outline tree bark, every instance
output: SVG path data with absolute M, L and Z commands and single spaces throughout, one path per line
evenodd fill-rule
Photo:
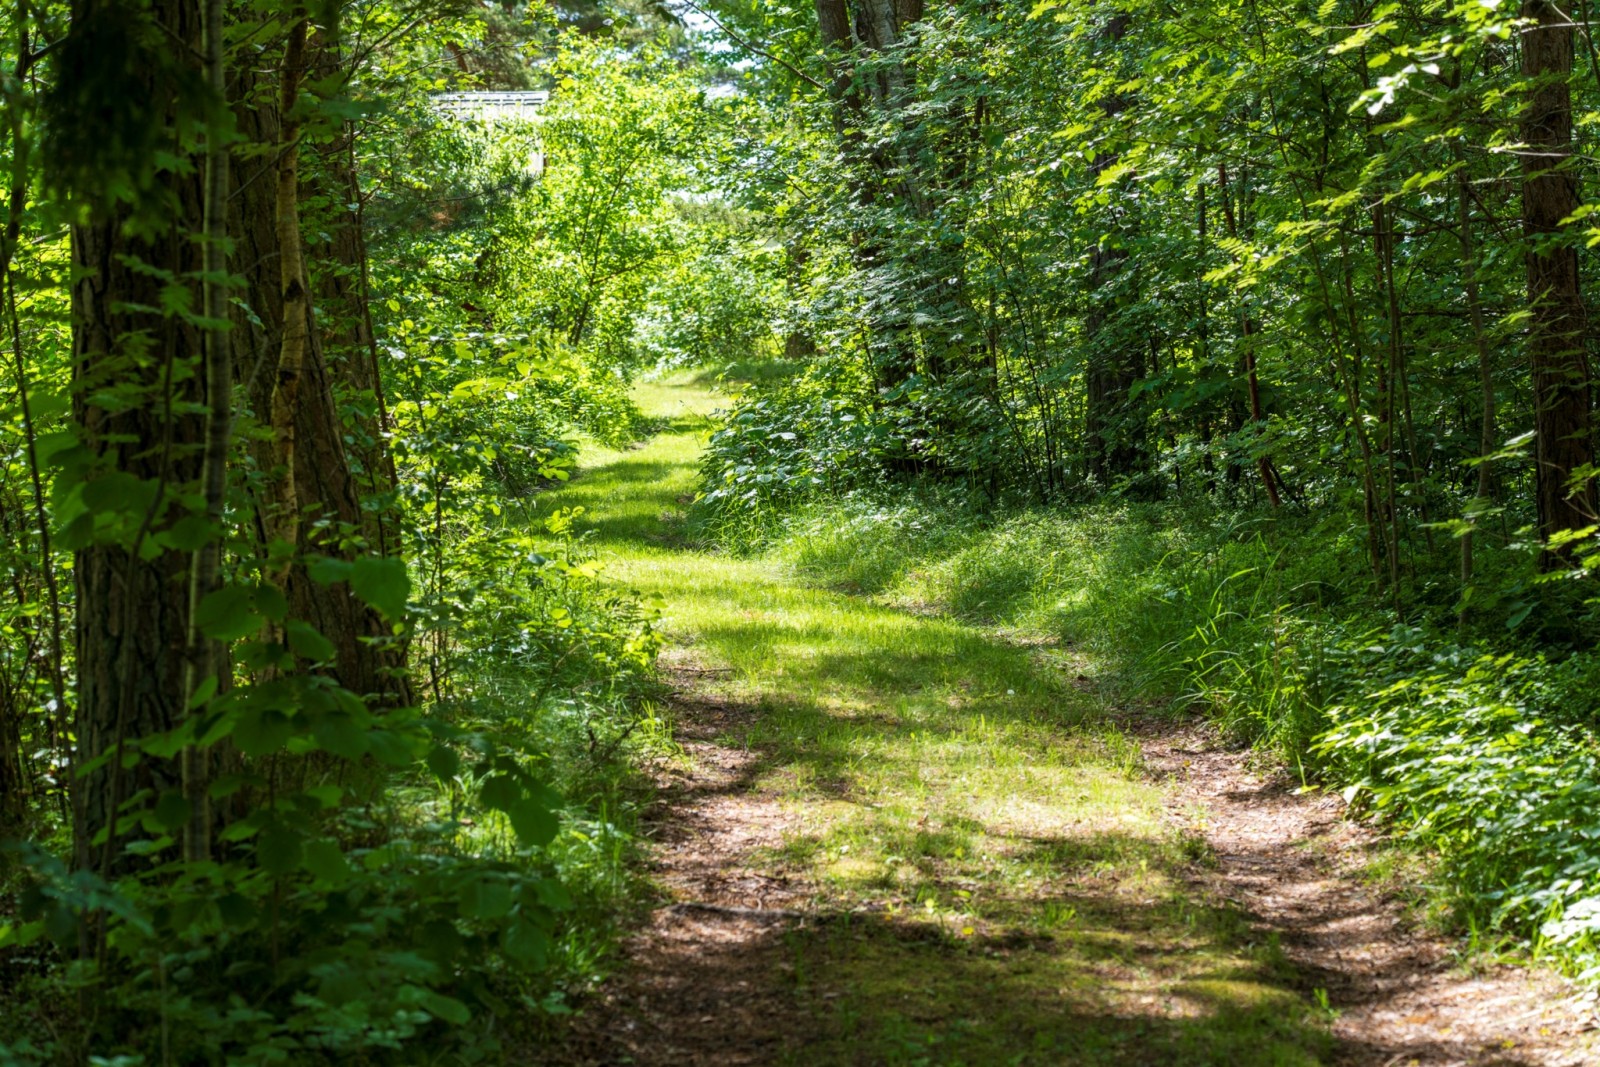
M 156 796 L 183 788 L 178 761 L 143 758 L 130 767 L 121 766 L 134 741 L 177 728 L 186 716 L 186 643 L 189 631 L 190 553 L 157 546 L 156 536 L 182 514 L 171 494 L 197 480 L 204 421 L 194 414 L 203 331 L 179 316 L 160 314 L 166 282 L 147 267 L 190 279 L 204 267 L 200 247 L 187 229 L 203 217 L 203 167 L 158 171 L 155 181 L 167 199 L 166 222 L 156 226 L 146 210 L 135 227 L 132 208 L 105 209 L 71 229 L 74 419 L 88 453 L 88 484 L 115 478 L 121 501 L 136 500 L 118 536 L 97 536 L 75 551 L 77 682 L 76 729 L 79 767 L 96 762 L 81 778 L 82 814 L 75 838 L 77 864 L 110 872 L 127 868 L 127 858 L 118 851 L 114 820 L 119 807 L 134 795 Z M 203 17 L 199 0 L 151 0 L 148 13 L 184 55 L 200 56 Z M 148 99 L 165 99 L 157 71 L 141 71 Z M 97 17 L 94 4 L 80 0 L 73 12 L 75 30 Z
M 296 474 L 297 417 L 301 378 L 311 325 L 299 216 L 299 169 L 301 120 L 295 112 L 306 61 L 308 20 L 303 11 L 294 11 L 280 75 L 279 106 L 280 129 L 276 179 L 275 215 L 282 324 L 274 387 L 270 402 L 270 425 L 275 444 L 272 473 L 274 491 L 269 525 L 272 535 L 268 550 L 285 552 L 284 561 L 275 569 L 277 584 L 286 587 L 293 556 L 299 545 L 299 495 Z
M 1528 297 L 1531 315 L 1527 344 L 1534 396 L 1536 498 L 1540 532 L 1546 539 L 1595 522 L 1595 487 L 1590 477 L 1571 485 L 1575 472 L 1594 463 L 1590 376 L 1585 348 L 1585 310 L 1581 301 L 1578 254 L 1572 245 L 1558 242 L 1563 223 L 1579 206 L 1575 175 L 1568 166 L 1572 149 L 1572 105 L 1569 81 L 1574 55 L 1572 20 L 1550 0 L 1524 0 L 1523 15 L 1535 22 L 1523 35 L 1522 72 L 1535 81 L 1521 122 L 1524 141 L 1522 199 Z M 1563 549 L 1546 554 L 1547 566 L 1567 555 Z
M 200 633 L 194 622 L 202 601 L 219 586 L 232 429 L 233 384 L 230 343 L 224 332 L 228 321 L 224 277 L 227 271 L 226 222 L 229 175 L 227 147 L 222 141 L 222 131 L 214 124 L 208 131 L 204 169 L 202 314 L 207 321 L 203 338 L 203 377 L 206 408 L 201 492 L 211 533 L 191 561 L 187 676 L 184 687 L 190 704 L 201 684 L 215 678 L 217 690 L 223 689 L 229 661 L 224 643 Z M 209 755 L 194 744 L 182 752 L 182 775 L 190 812 L 184 835 L 184 859 L 200 862 L 210 858 L 212 821 L 209 795 Z M 225 98 L 223 0 L 204 0 L 204 65 L 207 84 L 219 105 Z
M 301 310 L 305 333 L 293 419 L 295 497 L 301 514 L 302 551 L 350 559 L 374 550 L 387 554 L 398 552 L 363 504 L 363 492 L 392 485 L 390 457 L 380 429 L 373 445 L 379 454 L 363 457 L 364 472 L 352 465 L 339 394 L 378 387 L 372 353 L 344 352 L 344 359 L 330 359 L 321 320 L 308 301 Z M 239 169 L 230 221 L 239 273 L 245 278 L 232 330 L 235 371 L 246 386 L 246 401 L 256 414 L 271 412 L 285 315 L 280 285 L 278 207 L 271 156 L 256 155 Z M 390 704 L 408 704 L 413 696 L 404 672 L 407 656 L 380 615 L 342 587 L 315 583 L 298 562 L 285 575 L 292 616 L 317 628 L 336 648 L 329 672 L 345 688 Z M 234 74 L 243 86 L 235 112 L 243 139 L 261 146 L 283 141 L 273 95 L 245 70 Z M 319 298 L 342 307 L 337 319 L 360 310 L 349 305 L 364 298 L 364 287 L 351 285 L 347 276 L 343 281 L 318 280 Z M 363 254 L 359 236 L 333 228 L 335 259 Z M 253 450 L 258 467 L 271 471 L 276 447 L 270 442 Z M 345 341 L 370 344 L 370 337 L 353 325 Z M 271 535 L 265 511 L 273 502 L 259 501 L 263 513 L 258 526 L 264 538 Z M 331 185 L 339 176 L 312 171 L 311 182 Z M 365 436 L 375 428 L 362 427 L 359 436 Z

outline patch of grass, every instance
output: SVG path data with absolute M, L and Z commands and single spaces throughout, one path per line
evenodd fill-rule
M 799 994 L 819 1027 L 785 1062 L 793 1064 L 1085 1065 L 1102 1064 L 1314 1065 L 1322 1062 L 1332 1046 L 1313 1005 L 1286 984 L 1271 965 L 1220 954 L 1202 939 L 1174 939 L 1166 934 L 1170 918 L 1160 906 L 1149 912 L 1128 906 L 1078 919 L 1080 932 L 1033 940 L 1005 930 L 958 937 L 890 917 L 828 927 L 804 939 L 796 948 Z M 1102 923 L 1133 931 L 1129 937 L 1106 935 Z
M 705 387 L 720 386 L 726 387 L 728 383 L 747 384 L 769 384 L 795 377 L 805 369 L 805 363 L 778 358 L 736 360 L 717 367 L 704 368 L 694 373 L 690 380 L 696 385 Z
M 664 631 L 702 666 L 726 670 L 701 683 L 715 696 L 754 709 L 749 724 L 729 739 L 762 755 L 753 786 L 795 814 L 794 830 L 759 862 L 815 886 L 818 913 L 838 919 L 790 936 L 796 990 L 812 1019 L 794 1063 L 1176 1063 L 1315 1064 L 1328 1041 L 1308 996 L 1295 991 L 1278 960 L 1261 958 L 1239 917 L 1188 899 L 1182 871 L 1197 858 L 1193 843 L 1167 825 L 1160 788 L 1138 777 L 1138 745 L 1119 731 L 1091 678 L 1093 664 L 1072 647 L 1049 647 L 988 628 L 984 620 L 1011 613 L 1031 595 L 1002 562 L 960 597 L 938 596 L 958 617 L 933 616 L 904 591 L 954 588 L 939 578 L 891 570 L 914 557 L 886 539 L 844 538 L 818 528 L 808 542 L 765 557 L 741 558 L 694 549 L 684 536 L 683 513 L 695 490 L 695 461 L 718 397 L 680 377 L 642 386 L 636 399 L 667 428 L 640 449 L 590 454 L 580 477 L 547 497 L 551 508 L 582 506 L 610 581 L 657 599 Z M 957 533 L 907 528 L 906 539 L 955 545 Z

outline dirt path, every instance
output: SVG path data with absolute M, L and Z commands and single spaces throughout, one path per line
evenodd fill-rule
M 1362 866 L 1382 844 L 1371 829 L 1345 818 L 1342 798 L 1328 793 L 1299 794 L 1284 776 L 1264 777 L 1248 770 L 1240 753 L 1218 745 L 1204 728 L 1151 721 L 1138 731 L 1151 771 L 1171 783 L 1169 808 L 1175 823 L 1201 829 L 1215 856 L 1215 866 L 1193 872 L 1196 889 L 1236 905 L 1252 917 L 1253 927 L 1281 943 L 1287 956 L 1338 1013 L 1331 1030 L 1340 1043 L 1336 1062 L 1389 1067 L 1472 1065 L 1561 1067 L 1600 1063 L 1594 999 L 1552 976 L 1505 965 L 1464 967 L 1454 944 L 1407 923 L 1403 903 L 1362 879 Z
M 645 823 L 657 904 L 627 941 L 613 976 L 535 1062 L 652 1067 L 759 1065 L 1186 1065 L 1228 1067 L 1600 1065 L 1586 1006 L 1555 981 L 1506 968 L 1472 975 L 1455 971 L 1449 945 L 1406 928 L 1400 908 L 1358 877 L 1372 835 L 1342 820 L 1335 802 L 1253 777 L 1242 755 L 1217 747 L 1190 725 L 1129 718 L 1106 703 L 1089 664 L 1046 644 L 1018 641 L 953 620 L 799 582 L 775 563 L 698 552 L 679 536 L 711 395 L 690 385 L 666 385 L 646 399 L 668 428 L 642 449 L 599 455 L 553 503 L 583 508 L 617 582 L 660 599 L 680 756 L 657 767 L 658 801 Z
M 754 853 L 780 845 L 783 832 L 793 822 L 771 798 L 749 792 L 758 756 L 716 740 L 739 728 L 747 712 L 736 705 L 696 695 L 692 672 L 674 674 L 680 740 L 689 766 L 662 768 L 660 803 L 650 822 L 655 835 L 651 875 L 676 902 L 659 906 L 625 944 L 625 963 L 595 1002 L 576 1020 L 566 1054 L 574 1065 L 737 1065 L 773 1063 L 802 1028 L 791 984 L 784 981 L 784 933 L 805 922 L 803 911 L 810 887 L 764 872 L 752 859 Z
M 1327 993 L 1333 1042 L 1326 1063 L 1367 1067 L 1569 1067 L 1597 1063 L 1594 1001 L 1551 976 L 1504 965 L 1464 970 L 1449 943 L 1408 926 L 1400 902 L 1363 882 L 1359 868 L 1378 842 L 1373 832 L 1344 818 L 1341 799 L 1327 794 L 1297 795 L 1288 782 L 1251 773 L 1244 753 L 1218 745 L 1204 728 L 1148 719 L 1137 730 L 1151 774 L 1169 784 L 1168 813 L 1180 832 L 1201 833 L 1212 851 L 1211 861 L 1192 864 L 1186 872 L 1192 891 L 1241 909 L 1255 931 L 1281 945 L 1303 988 Z M 804 1050 L 817 1022 L 796 992 L 791 948 L 798 934 L 839 919 L 838 914 L 816 905 L 817 887 L 766 871 L 756 856 L 775 847 L 797 821 L 769 796 L 750 791 L 759 755 L 716 740 L 738 734 L 750 711 L 696 692 L 696 674 L 677 673 L 682 742 L 693 767 L 664 777 L 653 874 L 678 902 L 660 907 L 627 944 L 625 966 L 577 1024 L 568 1051 L 572 1063 L 711 1067 L 786 1062 L 879 1062 L 808 1059 Z

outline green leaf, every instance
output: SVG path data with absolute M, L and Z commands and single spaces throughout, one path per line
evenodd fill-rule
M 460 1026 L 469 1023 L 472 1015 L 466 1005 L 459 1000 L 431 991 L 423 991 L 419 997 L 419 1005 L 430 1014 L 443 1021 Z
M 256 587 L 254 594 L 254 603 L 258 612 L 265 617 L 274 621 L 281 620 L 287 615 L 289 608 L 288 600 L 282 591 L 270 583 L 262 583 Z
M 179 551 L 196 551 L 218 536 L 220 531 L 204 514 L 189 514 L 180 518 L 162 534 L 162 542 Z
M 502 938 L 502 947 L 507 957 L 519 963 L 541 969 L 546 961 L 550 939 L 547 933 L 532 923 L 517 921 L 506 928 Z
M 259 865 L 270 874 L 281 876 L 301 865 L 304 843 L 301 834 L 279 823 L 274 823 L 263 830 L 256 840 L 256 852 Z
M 219 915 L 227 926 L 239 929 L 247 929 L 254 926 L 260 914 L 247 898 L 237 893 L 228 893 L 217 899 L 216 903 Z
M 461 951 L 463 944 L 463 938 L 452 922 L 437 919 L 425 922 L 416 936 L 416 942 L 422 949 L 442 962 L 449 961 Z
M 351 870 L 342 851 L 334 840 L 321 839 L 306 842 L 303 849 L 302 867 L 320 881 L 335 883 L 341 883 L 350 877 Z
M 417 750 L 411 737 L 399 731 L 389 729 L 380 728 L 367 731 L 366 742 L 372 755 L 377 759 L 391 766 L 402 767 L 410 765 L 416 758 Z
M 559 881 L 548 878 L 543 878 L 534 883 L 534 890 L 539 900 L 547 907 L 554 910 L 565 910 L 573 907 L 573 899 L 566 887 Z
M 160 828 L 169 831 L 175 831 L 187 823 L 192 815 L 192 806 L 186 797 L 179 790 L 170 790 L 163 793 L 157 803 L 153 817 Z
M 335 645 L 314 627 L 302 620 L 291 620 L 285 624 L 287 642 L 290 648 L 297 656 L 315 663 L 327 662 L 333 660 L 336 654 Z
M 458 774 L 461 763 L 459 754 L 452 748 L 442 743 L 435 743 L 427 754 L 426 761 L 428 767 L 435 775 L 444 780 L 451 780 Z
M 502 879 L 489 877 L 474 878 L 465 884 L 458 895 L 458 910 L 463 919 L 491 920 L 501 918 L 510 913 L 513 903 L 513 897 L 510 886 Z
M 496 810 L 509 812 L 510 808 L 522 798 L 522 794 L 513 778 L 504 774 L 497 774 L 486 779 L 480 787 L 479 799 L 484 806 Z
M 512 804 L 508 812 L 514 830 L 523 844 L 533 847 L 547 846 L 554 838 L 558 829 L 559 821 L 555 811 L 539 799 L 529 797 L 521 799 Z
M 252 591 L 243 586 L 231 585 L 210 593 L 201 603 L 196 614 L 196 624 L 206 636 L 223 641 L 235 640 L 257 632 L 266 620 L 254 610 Z
M 355 760 L 368 753 L 370 749 L 366 731 L 349 716 L 336 712 L 320 716 L 313 726 L 313 733 L 318 745 L 328 752 L 346 759 Z
M 154 492 L 154 485 L 125 472 L 111 472 L 84 484 L 82 494 L 84 506 L 93 514 L 114 513 L 141 514 L 147 509 Z
M 44 923 L 38 921 L 20 924 L 0 922 L 0 949 L 29 945 L 44 935 Z
M 344 788 L 334 784 L 323 784 L 305 789 L 305 794 L 318 802 L 323 809 L 331 809 L 338 806 L 344 794 Z
M 232 737 L 235 744 L 245 756 L 256 757 L 266 755 L 281 748 L 288 741 L 293 729 L 289 718 L 275 709 L 266 709 L 244 713 L 233 730 Z
M 392 557 L 368 556 L 354 562 L 349 578 L 352 589 L 365 601 L 393 621 L 399 621 L 404 617 L 410 589 L 409 577 L 403 560 Z
M 57 535 L 58 547 L 64 551 L 71 551 L 83 548 L 93 541 L 94 527 L 94 517 L 92 513 L 84 512 L 65 522 Z
M 319 584 L 327 585 L 349 579 L 353 565 L 348 561 L 322 556 L 307 563 L 307 575 Z

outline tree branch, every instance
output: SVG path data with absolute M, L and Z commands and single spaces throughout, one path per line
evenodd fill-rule
M 796 76 L 814 87 L 826 91 L 828 87 L 793 64 L 758 46 L 731 29 L 713 14 L 692 0 L 680 0 L 683 4 L 710 21 L 723 33 L 737 44 L 752 53 L 777 63 Z

